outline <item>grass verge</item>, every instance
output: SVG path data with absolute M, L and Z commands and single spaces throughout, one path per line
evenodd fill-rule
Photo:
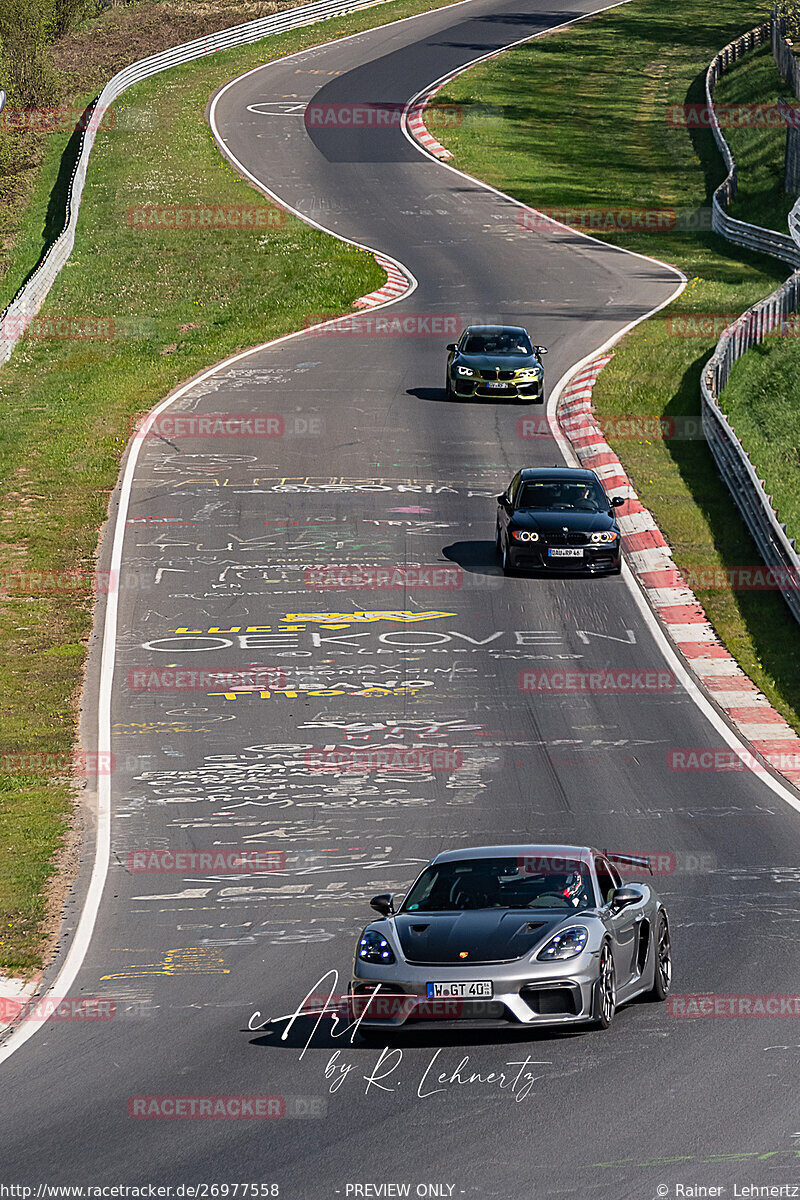
M 711 193 L 724 176 L 722 162 L 709 132 L 670 126 L 666 115 L 673 105 L 703 106 L 705 70 L 716 50 L 767 16 L 767 5 L 724 0 L 710 7 L 704 0 L 636 0 L 565 32 L 543 38 L 466 72 L 437 95 L 437 101 L 463 106 L 463 124 L 437 134 L 455 154 L 454 164 L 539 209 L 586 210 L 586 228 L 608 228 L 604 239 L 679 266 L 691 280 L 682 295 L 668 308 L 627 335 L 593 390 L 595 407 L 644 504 L 653 511 L 681 569 L 722 572 L 761 562 L 702 438 L 623 439 L 613 434 L 616 421 L 699 420 L 700 373 L 725 323 L 772 290 L 787 274 L 781 263 L 743 251 L 706 231 L 692 213 L 708 212 Z M 783 715 L 800 731 L 800 632 L 778 593 L 737 591 L 727 586 L 696 591 L 717 631 L 739 663 Z M 679 214 L 672 229 L 615 230 L 614 209 L 666 209 Z
M 99 133 L 88 176 L 75 250 L 42 311 L 42 329 L 52 317 L 114 321 L 114 337 L 79 341 L 27 337 L 0 373 L 0 474 L 6 489 L 0 520 L 0 632 L 5 650 L 0 672 L 0 970 L 23 975 L 40 967 L 45 934 L 55 917 L 44 897 L 74 804 L 69 780 L 51 765 L 70 756 L 75 738 L 77 703 L 91 622 L 91 577 L 98 536 L 134 415 L 151 407 L 176 384 L 235 351 L 302 327 L 307 316 L 335 315 L 386 278 L 369 254 L 350 248 L 288 216 L 281 226 L 253 230 L 175 231 L 131 228 L 125 217 L 131 204 L 256 206 L 262 199 L 220 158 L 203 112 L 211 92 L 236 73 L 301 49 L 436 7 L 430 0 L 400 0 L 184 66 L 135 87 L 120 100 L 118 128 Z M 60 147 L 53 140 L 17 250 L 21 261 L 34 248 L 56 185 Z M 32 586 L 28 572 L 70 572 Z

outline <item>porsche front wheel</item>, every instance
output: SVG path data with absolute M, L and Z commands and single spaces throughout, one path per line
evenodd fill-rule
M 613 1021 L 616 1009 L 616 998 L 615 969 L 610 944 L 606 941 L 601 950 L 598 968 L 598 979 L 595 986 L 593 1021 L 594 1027 L 598 1029 L 608 1029 Z
M 666 916 L 662 910 L 658 917 L 654 945 L 654 981 L 652 989 L 646 993 L 646 999 L 658 1002 L 665 1000 L 670 991 L 672 975 L 671 945 L 669 927 Z

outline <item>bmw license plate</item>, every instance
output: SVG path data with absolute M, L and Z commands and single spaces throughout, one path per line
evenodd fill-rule
M 462 981 L 458 982 L 427 982 L 427 995 L 429 999 L 447 998 L 480 999 L 491 999 L 493 995 L 493 983 L 489 981 Z
M 485 384 L 488 388 L 503 389 L 507 388 L 508 385 L 503 381 L 489 381 Z
M 548 552 L 550 557 L 575 558 L 579 558 L 583 556 L 583 548 L 550 548 Z

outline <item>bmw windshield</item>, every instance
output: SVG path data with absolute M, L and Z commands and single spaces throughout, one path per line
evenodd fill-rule
M 591 881 L 587 865 L 579 860 L 530 858 L 494 858 L 448 861 L 428 867 L 412 887 L 400 911 L 404 913 L 447 912 L 494 908 L 507 909 L 526 909 L 541 908 L 574 911 L 594 906 Z
M 533 354 L 533 347 L 528 337 L 521 333 L 503 331 L 492 333 L 471 333 L 462 348 L 463 353 L 469 355 L 482 355 L 493 356 L 502 355 L 529 356 Z
M 593 513 L 608 512 L 609 502 L 604 490 L 595 481 L 581 481 L 557 479 L 538 479 L 523 483 L 516 504 L 517 510 L 532 511 L 575 511 Z

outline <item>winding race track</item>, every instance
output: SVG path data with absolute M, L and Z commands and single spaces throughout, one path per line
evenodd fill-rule
M 672 914 L 676 993 L 787 994 L 797 991 L 796 888 L 800 817 L 767 780 L 746 772 L 692 774 L 668 769 L 672 749 L 726 746 L 725 737 L 683 685 L 641 695 L 530 693 L 519 686 L 521 672 L 579 667 L 679 670 L 629 579 L 502 578 L 493 558 L 495 496 L 519 466 L 562 462 L 554 440 L 517 436 L 523 406 L 444 402 L 444 347 L 453 321 L 522 323 L 546 347 L 549 385 L 621 329 L 669 299 L 681 282 L 672 270 L 563 230 L 522 229 L 515 205 L 428 158 L 397 127 L 314 128 L 302 118 L 306 106 L 400 105 L 459 64 L 592 11 L 591 3 L 475 0 L 266 65 L 226 87 L 212 116 L 223 151 L 283 202 L 319 224 L 400 261 L 419 286 L 382 314 L 417 314 L 418 334 L 382 337 L 334 329 L 288 339 L 213 371 L 176 400 L 169 414 L 280 414 L 284 437 L 195 438 L 163 427 L 142 441 L 127 512 L 114 681 L 111 863 L 92 938 L 70 995 L 113 999 L 113 1020 L 50 1021 L 4 1058 L 2 1160 L 6 1180 L 79 1184 L 271 1183 L 287 1198 L 394 1194 L 353 1190 L 364 1184 L 438 1185 L 443 1196 L 579 1195 L 646 1198 L 677 1184 L 792 1183 L 798 1042 L 791 1020 L 675 1019 L 659 1004 L 623 1008 L 609 1033 L 409 1032 L 378 1068 L 382 1047 L 332 1036 L 327 1020 L 304 1051 L 314 1020 L 254 1028 L 349 980 L 351 949 L 377 891 L 402 891 L 432 853 L 462 845 L 530 841 L 586 844 L 660 856 L 670 867 L 655 881 Z M 286 867 L 264 874 L 133 871 L 133 850 L 213 847 L 282 851 Z M 282 1096 L 281 1119 L 144 1119 L 128 1115 L 132 1096 Z M 446 567 L 424 587 L 324 590 L 306 568 L 330 563 Z M 313 752 L 385 749 L 447 747 L 447 769 L 319 773 Z M 258 689 L 141 690 L 138 669 L 173 667 L 262 674 Z M 96 692 L 100 672 L 98 640 L 87 694 Z

